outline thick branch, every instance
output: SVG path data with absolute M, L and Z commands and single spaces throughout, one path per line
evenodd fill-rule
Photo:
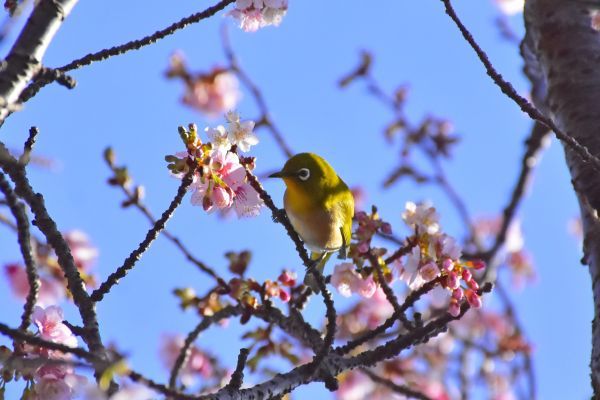
M 4 121 L 28 83 L 41 68 L 42 59 L 51 41 L 64 20 L 78 0 L 43 0 L 38 2 L 20 35 L 5 60 L 6 65 L 0 72 L 0 97 L 3 101 L 0 105 L 0 124 Z

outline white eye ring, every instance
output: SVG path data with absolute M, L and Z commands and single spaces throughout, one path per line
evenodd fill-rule
M 298 178 L 303 181 L 307 181 L 310 177 L 310 170 L 307 168 L 301 168 L 298 172 Z

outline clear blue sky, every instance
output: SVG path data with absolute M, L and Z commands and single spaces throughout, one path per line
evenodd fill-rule
M 508 200 L 531 121 L 489 81 L 478 61 L 444 13 L 442 3 L 436 0 L 363 2 L 338 0 L 326 2 L 290 0 L 290 10 L 279 28 L 270 27 L 253 34 L 241 32 L 230 22 L 233 44 L 244 67 L 262 89 L 276 122 L 295 151 L 313 151 L 326 157 L 350 185 L 361 185 L 368 190 L 368 202 L 379 205 L 383 217 L 398 227 L 404 202 L 431 199 L 440 211 L 446 231 L 460 237 L 463 231 L 455 212 L 437 190 L 404 183 L 388 191 L 381 190 L 381 181 L 396 163 L 397 149 L 387 145 L 381 133 L 390 113 L 366 95 L 361 84 L 341 92 L 336 86 L 337 79 L 356 65 L 360 49 L 369 49 L 375 56 L 374 74 L 388 89 L 409 82 L 411 89 L 407 112 L 414 121 L 429 113 L 451 119 L 463 139 L 446 170 L 474 215 L 497 214 Z M 41 128 L 36 153 L 59 161 L 57 170 L 31 170 L 33 187 L 45 194 L 48 207 L 61 229 L 83 229 L 102 252 L 96 269 L 102 278 L 116 269 L 149 229 L 145 219 L 136 210 L 120 210 L 121 193 L 105 184 L 108 173 L 100 155 L 108 144 L 114 147 L 120 163 L 127 163 L 135 180 L 146 187 L 148 205 L 157 215 L 165 209 L 180 183 L 168 175 L 163 157 L 181 149 L 176 126 L 196 121 L 201 128 L 212 122 L 180 104 L 181 85 L 162 77 L 172 51 L 183 50 L 192 68 L 205 69 L 225 62 L 218 30 L 225 17 L 221 15 L 190 27 L 150 47 L 89 66 L 73 73 L 79 84 L 72 92 L 56 85 L 48 86 L 19 113 L 12 116 L 2 129 L 2 140 L 19 149 L 31 124 Z M 578 213 L 560 144 L 554 141 L 543 157 L 521 211 L 527 246 L 533 253 L 539 276 L 538 283 L 514 295 L 521 319 L 535 344 L 535 360 L 540 399 L 584 399 L 590 396 L 588 372 L 592 310 L 590 283 L 586 268 L 580 265 L 580 244 L 567 233 L 567 221 Z M 181 313 L 171 292 L 174 287 L 194 286 L 200 294 L 208 279 L 185 261 L 170 242 L 160 238 L 133 270 L 97 308 L 105 342 L 115 342 L 129 354 L 133 367 L 161 381 L 167 380 L 157 352 L 161 332 L 188 332 L 198 321 L 193 313 Z M 142 37 L 212 3 L 135 0 L 124 2 L 79 2 L 49 49 L 45 61 L 48 66 L 60 66 L 87 53 Z M 283 267 L 300 268 L 293 246 L 265 212 L 256 219 L 224 221 L 190 206 L 188 197 L 167 228 L 183 238 L 198 257 L 220 270 L 226 269 L 225 251 L 250 248 L 255 253 L 249 272 L 259 278 L 274 278 Z M 490 1 L 457 0 L 457 10 L 501 73 L 523 94 L 528 90 L 517 48 L 501 39 L 493 21 L 498 12 Z M 198 342 L 222 355 L 225 364 L 235 366 L 240 330 L 236 322 L 229 329 L 215 328 Z M 258 159 L 258 172 L 276 169 L 285 161 L 266 131 L 260 131 L 261 143 L 252 150 Z M 1 321 L 16 327 L 21 307 L 10 295 L 4 280 L 0 280 Z M 0 264 L 19 258 L 14 236 L 7 230 L 0 227 Z M 252 118 L 257 112 L 251 96 L 247 92 L 239 108 L 243 117 Z M 281 199 L 283 188 L 279 181 L 265 184 L 275 199 Z M 306 393 L 323 393 L 319 385 L 298 391 L 298 399 Z M 524 30 L 519 15 L 510 20 L 519 34 Z M 323 310 L 317 306 L 312 311 L 318 321 Z

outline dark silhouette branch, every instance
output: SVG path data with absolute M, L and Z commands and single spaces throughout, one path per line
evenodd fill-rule
M 134 267 L 136 263 L 159 235 L 174 212 L 181 202 L 193 180 L 193 176 L 196 171 L 196 167 L 192 167 L 183 178 L 176 195 L 168 207 L 163 213 L 161 217 L 147 233 L 145 238 L 138 246 L 126 259 L 121 266 L 106 279 L 90 296 L 92 301 L 97 302 L 101 301 L 103 298 L 111 289 L 121 279 Z

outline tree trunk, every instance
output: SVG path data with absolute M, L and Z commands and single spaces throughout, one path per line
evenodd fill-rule
M 526 71 L 534 83 L 534 98 L 538 107 L 546 113 L 561 130 L 585 147 L 596 157 L 600 157 L 600 33 L 594 26 L 593 20 L 600 9 L 600 1 L 570 0 L 527 0 L 525 10 L 526 36 L 522 47 L 526 65 Z M 596 210 L 600 210 L 600 172 L 581 160 L 569 147 L 565 146 L 566 158 L 580 206 L 584 230 L 584 257 L 582 261 L 589 266 L 594 300 L 594 319 L 592 327 L 591 381 L 595 398 L 600 398 L 600 226 Z

